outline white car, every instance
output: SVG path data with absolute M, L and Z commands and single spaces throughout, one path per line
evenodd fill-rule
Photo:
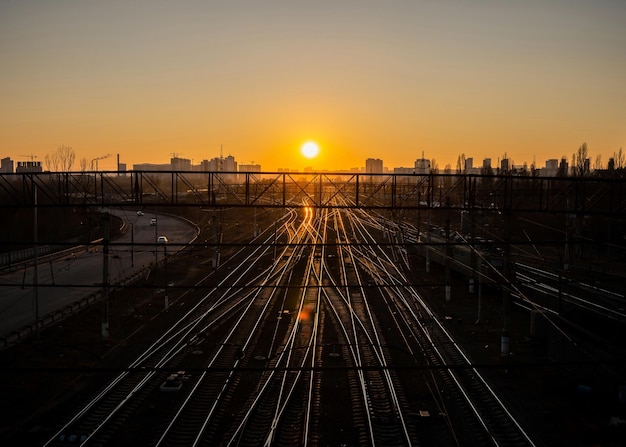
M 157 224 L 157 220 L 156 218 L 152 218 L 150 222 L 151 227 L 152 226 L 156 226 Z
M 157 239 L 157 244 L 167 244 L 168 242 L 168 240 L 166 236 L 159 236 Z
M 144 212 L 140 210 L 136 212 L 137 216 L 143 216 L 144 214 Z

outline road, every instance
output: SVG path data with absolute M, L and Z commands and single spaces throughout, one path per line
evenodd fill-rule
M 80 246 L 60 256 L 40 262 L 36 268 L 31 262 L 22 269 L 0 275 L 0 335 L 5 335 L 34 324 L 37 314 L 40 319 L 102 290 L 104 257 L 102 244 L 88 247 Z M 155 218 L 155 214 L 139 216 L 134 210 L 110 210 L 109 212 L 122 218 L 126 227 L 122 237 L 110 242 L 109 251 L 109 280 L 112 285 L 121 283 L 153 265 L 166 254 L 170 256 L 194 239 L 197 235 L 196 226 L 182 219 L 162 214 L 158 214 L 156 225 L 151 225 L 151 219 Z M 156 244 L 157 237 L 164 234 L 168 239 L 168 245 Z M 35 271 L 37 288 L 35 288 Z

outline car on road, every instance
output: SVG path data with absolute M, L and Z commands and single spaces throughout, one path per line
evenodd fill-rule
M 159 236 L 157 239 L 157 244 L 167 244 L 168 242 L 168 238 L 165 236 Z
M 143 216 L 144 214 L 144 212 L 140 210 L 136 212 L 137 216 Z
M 156 218 L 152 218 L 150 222 L 150 225 L 155 226 L 157 225 L 157 220 Z

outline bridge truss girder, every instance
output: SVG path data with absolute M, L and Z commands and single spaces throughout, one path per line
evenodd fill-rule
M 622 216 L 626 213 L 626 182 L 622 179 L 587 177 L 534 177 L 497 175 L 439 174 L 417 175 L 395 174 L 244 172 L 134 171 L 103 171 L 99 172 L 77 172 L 0 174 L 0 208 L 32 206 L 34 202 L 34 189 L 38 192 L 38 206 L 73 206 L 129 207 L 146 206 L 259 207 L 263 208 L 292 207 L 391 209 L 420 209 L 424 208 L 489 210 L 497 209 L 503 211 L 598 214 Z

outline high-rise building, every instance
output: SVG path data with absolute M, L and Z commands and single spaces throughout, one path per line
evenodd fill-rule
M 191 160 L 178 157 L 174 157 L 170 159 L 171 168 L 172 170 L 177 171 L 191 171 Z
M 560 162 L 559 167 L 557 172 L 557 176 L 567 176 L 569 173 L 569 166 L 568 162 L 566 158 L 562 158 Z
M 14 162 L 8 157 L 7 157 L 0 160 L 0 172 L 5 173 L 13 173 L 14 171 Z
M 559 161 L 558 159 L 550 159 L 546 161 L 545 169 L 556 172 L 557 169 L 558 171 Z
M 501 164 L 500 168 L 502 173 L 506 172 L 509 172 L 512 168 L 509 158 L 503 158 L 500 163 Z
M 235 160 L 234 156 L 230 155 L 228 156 L 223 158 L 222 161 L 221 171 L 232 172 L 237 172 L 237 163 Z
M 373 173 L 378 174 L 383 173 L 383 161 L 380 159 L 367 158 L 369 159 L 366 159 L 365 172 L 368 173 Z

